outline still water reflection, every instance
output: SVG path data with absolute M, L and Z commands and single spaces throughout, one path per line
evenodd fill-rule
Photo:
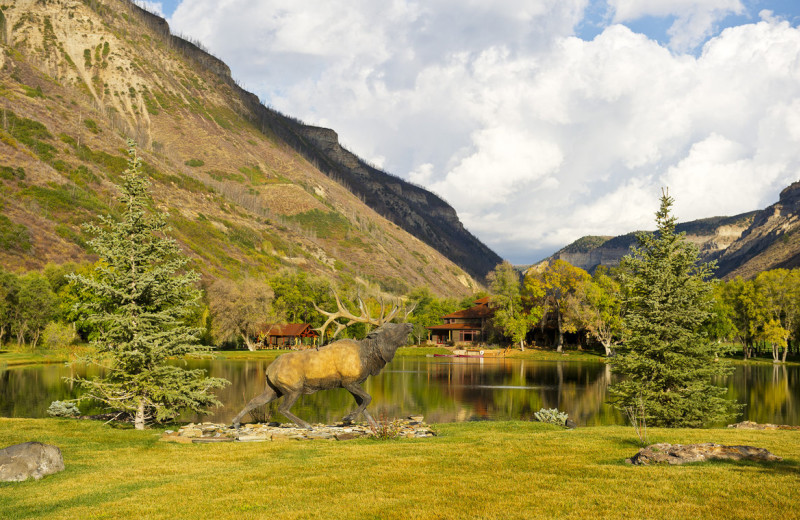
M 377 417 L 398 417 L 422 413 L 432 423 L 488 419 L 528 419 L 541 408 L 557 408 L 568 413 L 579 425 L 623 424 L 622 414 L 605 403 L 608 386 L 615 380 L 606 364 L 593 362 L 540 362 L 501 359 L 399 358 L 388 364 L 380 375 L 369 378 L 363 385 L 374 398 L 369 410 Z M 740 366 L 723 384 L 729 388 L 728 396 L 745 405 L 742 419 L 783 424 L 800 425 L 800 366 Z M 7 417 L 44 417 L 51 401 L 76 397 L 79 391 L 61 379 L 70 374 L 70 368 L 60 365 L 41 365 L 0 370 L 0 415 Z M 223 405 L 204 420 L 229 422 L 250 398 L 264 388 L 267 362 L 205 360 L 188 362 L 190 368 L 205 368 L 211 376 L 227 378 L 232 384 L 217 393 Z M 292 410 L 307 421 L 331 423 L 339 420 L 355 406 L 352 396 L 344 390 L 333 390 L 302 397 Z M 83 413 L 100 413 L 97 409 L 82 405 Z M 273 406 L 273 420 L 286 421 Z M 199 420 L 198 416 L 186 416 L 185 420 Z

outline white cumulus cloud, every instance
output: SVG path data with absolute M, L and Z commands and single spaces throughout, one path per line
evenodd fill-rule
M 575 36 L 573 30 L 581 21 L 588 0 L 555 0 L 486 2 L 455 0 L 371 2 L 367 0 L 316 2 L 221 0 L 183 0 L 170 22 L 174 29 L 198 38 L 230 64 L 236 78 L 280 110 L 314 124 L 335 128 L 344 145 L 388 170 L 432 189 L 453 204 L 467 227 L 503 256 L 519 263 L 532 262 L 585 234 L 618 234 L 651 227 L 661 187 L 667 186 L 676 198 L 676 215 L 683 220 L 749 211 L 772 203 L 781 189 L 798 178 L 800 164 L 800 30 L 764 11 L 760 22 L 731 27 L 708 39 L 708 31 L 724 16 L 743 12 L 739 0 L 608 0 L 617 20 L 589 42 Z M 645 16 L 682 16 L 701 27 L 684 31 L 688 43 L 707 40 L 696 55 L 674 52 L 680 40 L 675 32 L 670 49 L 626 27 L 624 21 Z
M 746 10 L 740 0 L 608 0 L 608 4 L 614 14 L 612 19 L 616 22 L 625 22 L 637 20 L 646 16 L 663 17 L 671 16 L 675 18 L 671 26 L 667 31 L 670 37 L 670 47 L 681 52 L 693 49 L 712 34 L 715 26 L 719 21 L 732 14 L 742 14 Z

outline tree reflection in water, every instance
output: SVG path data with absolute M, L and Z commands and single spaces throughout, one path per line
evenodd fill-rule
M 370 407 L 374 416 L 391 418 L 420 414 L 430 423 L 476 420 L 530 419 L 539 408 L 557 408 L 568 413 L 578 425 L 624 424 L 623 415 L 605 403 L 607 389 L 613 379 L 608 365 L 596 362 L 540 362 L 486 358 L 482 359 L 438 358 L 397 358 L 378 375 L 368 378 L 363 387 L 374 397 Z M 743 419 L 782 424 L 800 425 L 800 413 L 797 402 L 800 391 L 800 366 L 747 365 L 737 366 L 735 371 L 723 384 L 729 388 L 728 396 L 745 405 Z M 46 409 L 52 401 L 75 398 L 78 391 L 62 379 L 70 374 L 70 368 L 63 365 L 40 365 L 0 370 L 0 415 L 7 417 L 46 417 Z M 187 416 L 182 419 L 229 422 L 253 395 L 261 392 L 264 386 L 267 362 L 245 361 L 203 360 L 187 362 L 190 368 L 206 368 L 210 376 L 227 378 L 232 384 L 217 392 L 224 405 L 209 416 Z M 310 422 L 337 422 L 355 406 L 352 395 L 340 389 L 303 396 L 292 410 Z M 272 420 L 287 421 L 277 411 L 277 403 L 272 403 Z M 83 413 L 100 413 L 99 408 L 82 405 Z

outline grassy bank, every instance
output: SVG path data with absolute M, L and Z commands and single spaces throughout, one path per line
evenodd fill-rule
M 0 419 L 0 447 L 33 439 L 60 446 L 68 469 L 37 482 L 0 483 L 5 518 L 261 518 L 280 519 L 533 518 L 788 518 L 800 508 L 800 435 L 793 431 L 698 430 L 650 430 L 651 440 L 678 443 L 713 442 L 762 446 L 785 458 L 779 463 L 710 463 L 673 467 L 631 467 L 622 462 L 637 451 L 632 429 L 621 427 L 580 428 L 572 432 L 540 423 L 519 422 L 438 424 L 438 438 L 413 440 L 289 441 L 267 443 L 176 444 L 159 442 L 159 431 L 118 430 L 98 422 L 50 419 Z
M 596 353 L 592 352 L 573 350 L 567 350 L 563 353 L 559 353 L 554 350 L 535 348 L 526 348 L 524 352 L 518 349 L 513 350 L 509 349 L 504 356 L 508 358 L 542 361 L 585 361 L 604 362 L 606 358 Z
M 236 351 L 217 351 L 215 353 L 218 358 L 236 360 L 272 360 L 284 353 L 292 351 L 290 350 L 262 350 L 254 351 L 238 350 Z M 396 353 L 396 357 L 425 357 L 429 354 L 440 353 L 446 354 L 450 352 L 447 349 L 438 347 L 400 347 Z
M 0 368 L 5 367 L 10 367 L 34 364 L 61 363 L 66 362 L 69 358 L 69 354 L 65 352 L 53 352 L 49 351 L 41 352 L 28 352 L 0 351 Z
M 83 346 L 60 350 L 0 350 L 0 368 L 34 364 L 57 363 L 65 362 L 78 353 L 85 353 L 91 347 Z M 581 361 L 604 362 L 607 358 L 595 352 L 572 350 L 566 350 L 563 354 L 550 349 L 534 348 L 521 351 L 517 348 L 511 349 L 494 349 L 486 356 L 502 357 L 535 361 Z M 214 351 L 216 358 L 231 360 L 261 360 L 270 361 L 291 350 L 260 350 L 256 351 L 240 350 L 232 351 Z M 424 357 L 434 354 L 448 354 L 452 351 L 442 347 L 420 347 L 412 346 L 399 348 L 396 353 L 396 357 Z M 752 358 L 746 361 L 738 358 L 726 358 L 735 364 L 773 365 L 772 358 Z M 800 363 L 788 361 L 787 366 L 796 365 Z
M 216 358 L 228 360 L 264 360 L 269 361 L 273 360 L 280 355 L 291 351 L 289 350 L 277 349 L 275 350 L 264 350 L 250 351 L 246 350 L 224 351 L 215 351 L 214 354 Z
M 740 357 L 730 357 L 726 359 L 737 365 L 769 365 L 771 366 L 776 364 L 771 357 L 753 357 L 745 360 Z M 800 365 L 800 362 L 793 360 L 790 358 L 784 363 L 778 363 L 778 365 L 792 366 L 796 366 Z
M 551 350 L 540 349 L 512 350 L 495 349 L 489 352 L 486 356 L 543 361 L 604 361 L 604 357 L 594 353 L 578 351 L 568 351 L 562 354 Z M 239 350 L 235 351 L 220 351 L 216 352 L 217 357 L 224 359 L 237 360 L 272 360 L 290 350 L 262 350 L 254 351 Z M 452 350 L 442 347 L 402 347 L 397 350 L 395 357 L 424 357 L 435 354 L 451 354 Z

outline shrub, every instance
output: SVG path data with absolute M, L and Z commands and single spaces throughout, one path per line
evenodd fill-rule
M 70 225 L 61 223 L 63 224 L 57 224 L 54 229 L 57 235 L 77 245 L 83 249 L 87 249 L 88 245 L 86 240 L 80 232 L 74 230 Z
M 149 92 L 145 88 L 142 92 L 142 96 L 145 104 L 146 110 L 152 115 L 157 115 L 160 113 L 159 106 L 156 100 L 152 98 Z
M 31 250 L 32 245 L 30 233 L 27 227 L 22 224 L 16 224 L 4 215 L 0 215 L 0 250 L 20 250 L 26 252 Z
M 345 238 L 346 233 L 351 227 L 350 223 L 344 215 L 334 211 L 325 212 L 317 209 L 312 210 L 285 217 L 286 221 L 297 223 L 302 227 L 315 233 L 318 238 L 327 239 Z
M 98 134 L 100 131 L 97 124 L 93 119 L 87 118 L 83 120 L 83 122 L 85 126 L 88 130 L 94 134 Z
M 25 91 L 25 95 L 32 98 L 43 98 L 45 97 L 41 88 L 41 86 L 39 86 L 32 88 L 26 85 L 21 85 Z
M 19 192 L 22 197 L 34 199 L 46 211 L 69 217 L 73 220 L 81 220 L 84 218 L 75 213 L 77 208 L 85 209 L 95 214 L 104 212 L 108 209 L 102 201 L 98 199 L 94 192 L 69 185 L 60 185 L 54 184 L 48 187 L 30 186 Z
M 207 172 L 210 177 L 216 180 L 221 182 L 225 180 L 229 180 L 240 183 L 244 183 L 246 179 L 244 176 L 236 173 L 225 172 L 217 170 L 212 170 Z
M 21 167 L 14 168 L 9 166 L 0 166 L 0 178 L 8 180 L 25 180 L 25 170 Z
M 266 183 L 267 177 L 257 164 L 251 167 L 243 166 L 239 168 L 239 171 L 246 176 L 249 181 L 252 185 L 258 185 Z
M 60 401 L 53 401 L 47 410 L 48 415 L 55 417 L 64 417 L 71 418 L 80 416 L 80 411 L 75 403 L 67 401 Z
M 45 328 L 43 332 L 43 341 L 46 346 L 53 349 L 70 345 L 75 340 L 76 336 L 75 330 L 71 325 L 54 322 L 50 322 Z
M 556 424 L 564 427 L 568 418 L 568 413 L 560 412 L 557 408 L 551 409 L 546 409 L 542 408 L 539 412 L 534 412 L 534 417 L 537 421 L 545 423 Z
M 381 417 L 377 422 L 376 426 L 369 426 L 370 432 L 369 438 L 380 440 L 395 440 L 400 438 L 400 426 L 394 421 L 389 420 L 385 417 Z
M 0 109 L 5 122 L 7 126 L 7 130 L 13 138 L 29 147 L 41 160 L 50 161 L 57 152 L 55 147 L 43 141 L 54 138 L 43 124 L 28 118 L 20 117 L 10 110 L 4 109 Z
M 186 160 L 184 164 L 191 167 L 200 167 L 204 165 L 205 164 L 203 160 L 199 159 L 191 158 L 193 159 Z

